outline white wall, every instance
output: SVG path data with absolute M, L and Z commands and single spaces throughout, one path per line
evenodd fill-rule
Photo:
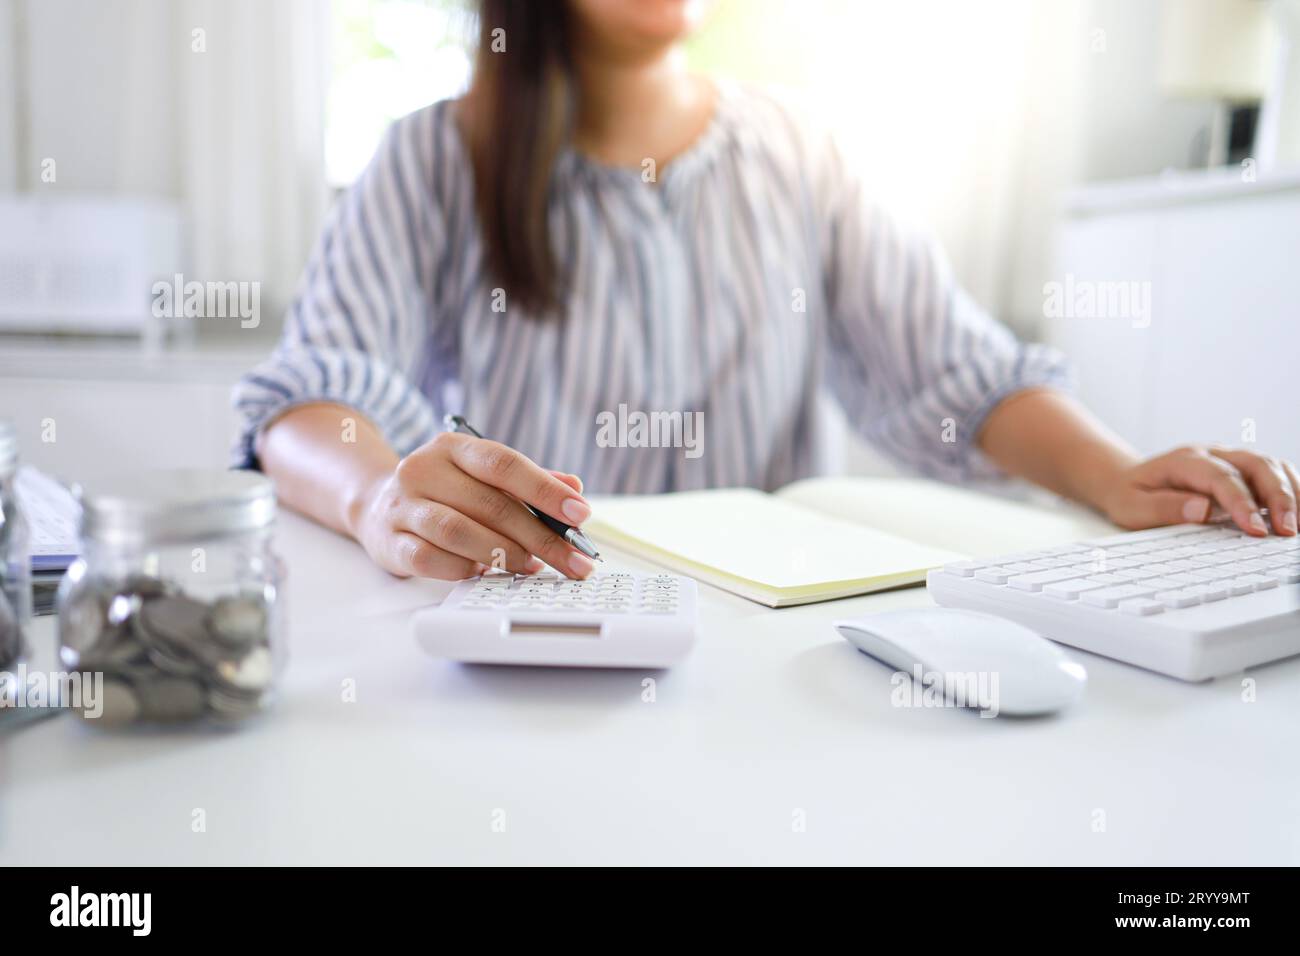
M 1156 174 L 1166 167 L 1189 168 L 1195 134 L 1209 125 L 1212 113 L 1210 104 L 1169 99 L 1158 89 L 1157 74 L 1160 33 L 1160 0 L 1089 0 L 1089 30 L 1103 30 L 1104 51 L 1091 53 L 1085 60 L 1083 86 L 1085 93 L 1079 180 L 1089 182 Z

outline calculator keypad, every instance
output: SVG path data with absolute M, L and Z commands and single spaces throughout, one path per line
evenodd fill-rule
M 573 580 L 548 571 L 534 575 L 488 574 L 479 579 L 457 606 L 464 609 L 593 613 L 597 614 L 670 615 L 678 613 L 679 579 L 669 574 L 637 575 L 626 572 L 597 573 L 584 580 Z

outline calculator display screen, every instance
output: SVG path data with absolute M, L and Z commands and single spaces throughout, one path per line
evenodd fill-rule
M 540 623 L 533 623 L 510 621 L 510 635 L 515 636 L 567 636 L 589 638 L 599 638 L 601 634 L 601 625 L 597 623 L 566 623 L 561 621 Z

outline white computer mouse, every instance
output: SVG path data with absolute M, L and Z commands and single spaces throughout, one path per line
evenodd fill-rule
M 988 614 L 965 610 L 936 607 L 889 611 L 833 622 L 841 634 L 861 651 L 905 673 L 949 703 L 972 707 L 988 714 L 1032 715 L 1054 712 L 1071 704 L 1082 696 L 1087 680 L 1085 668 L 1067 657 L 1058 647 L 1020 624 Z

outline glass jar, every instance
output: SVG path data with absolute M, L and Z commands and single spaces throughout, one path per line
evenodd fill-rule
M 68 569 L 59 590 L 59 644 L 62 663 L 70 671 L 93 675 L 99 700 L 80 706 L 81 715 L 108 724 L 205 720 L 235 724 L 270 708 L 286 659 L 281 563 L 273 549 L 275 498 L 270 480 L 253 472 L 181 470 L 126 476 L 82 490 L 81 557 Z
M 24 633 L 31 616 L 31 567 L 29 532 L 18 505 L 15 487 L 18 462 L 16 433 L 11 423 L 0 421 L 0 686 L 0 701 L 13 701 L 18 690 L 18 679 L 14 670 L 27 651 Z

